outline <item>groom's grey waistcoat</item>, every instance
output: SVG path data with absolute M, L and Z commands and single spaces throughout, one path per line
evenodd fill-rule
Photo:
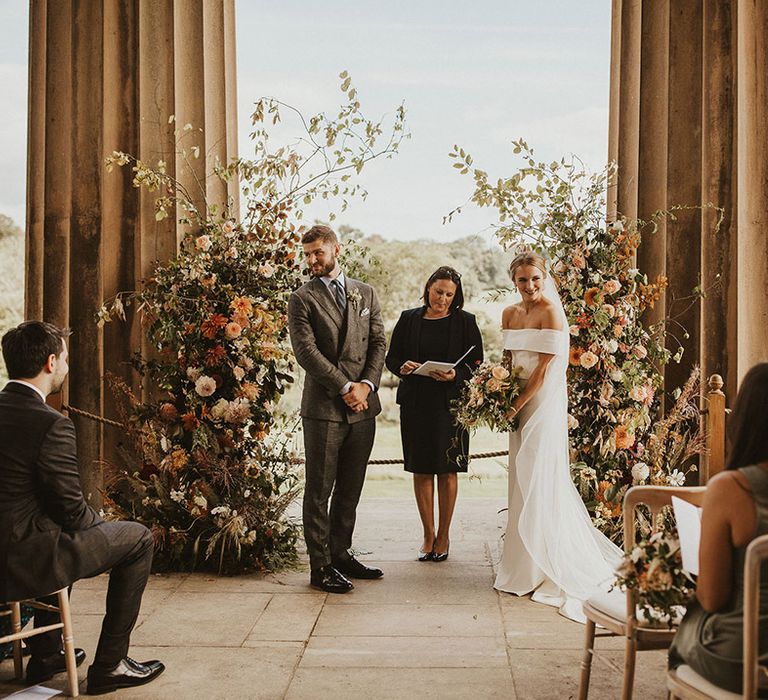
M 386 348 L 386 341 L 379 303 L 373 288 L 362 282 L 346 277 L 347 304 L 344 314 L 339 308 L 322 280 L 314 278 L 292 294 L 289 301 L 289 331 L 293 350 L 299 364 L 306 372 L 301 408 L 302 417 L 310 419 L 353 423 L 375 417 L 382 410 L 377 393 L 373 391 L 368 398 L 368 410 L 356 414 L 348 410 L 339 392 L 348 381 L 357 382 L 367 378 L 375 387 L 379 386 Z

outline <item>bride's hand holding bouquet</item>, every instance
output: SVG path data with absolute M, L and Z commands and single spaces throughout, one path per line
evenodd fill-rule
M 454 401 L 452 411 L 458 424 L 468 430 L 474 430 L 482 424 L 497 432 L 510 432 L 517 428 L 516 411 L 513 407 L 513 403 L 520 393 L 519 368 L 509 369 L 500 363 L 484 362 L 474 372 L 471 377 L 465 384 L 458 400 Z

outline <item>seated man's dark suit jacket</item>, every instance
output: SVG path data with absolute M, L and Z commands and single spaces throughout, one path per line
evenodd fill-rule
M 42 596 L 69 585 L 86 574 L 92 575 L 110 545 L 97 525 L 103 521 L 84 499 L 79 479 L 75 430 L 72 421 L 46 404 L 31 387 L 9 382 L 0 394 L 0 601 Z

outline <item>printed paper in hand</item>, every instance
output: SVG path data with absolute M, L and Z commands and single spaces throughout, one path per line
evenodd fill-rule
M 691 574 L 698 575 L 699 571 L 699 552 L 701 532 L 701 513 L 702 509 L 680 498 L 672 496 L 672 504 L 678 530 L 683 568 Z
M 439 362 L 429 360 L 420 365 L 417 369 L 412 372 L 413 375 L 428 376 L 430 372 L 437 371 L 446 372 L 453 369 L 463 361 L 475 347 L 473 344 L 455 363 Z

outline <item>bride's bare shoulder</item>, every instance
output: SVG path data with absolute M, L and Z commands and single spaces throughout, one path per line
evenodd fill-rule
M 562 322 L 558 313 L 555 305 L 547 299 L 543 299 L 540 308 L 540 317 L 541 323 L 540 328 L 545 329 L 562 330 Z
M 512 329 L 517 327 L 516 320 L 521 316 L 522 309 L 520 304 L 514 304 L 505 308 L 502 313 L 502 329 Z

